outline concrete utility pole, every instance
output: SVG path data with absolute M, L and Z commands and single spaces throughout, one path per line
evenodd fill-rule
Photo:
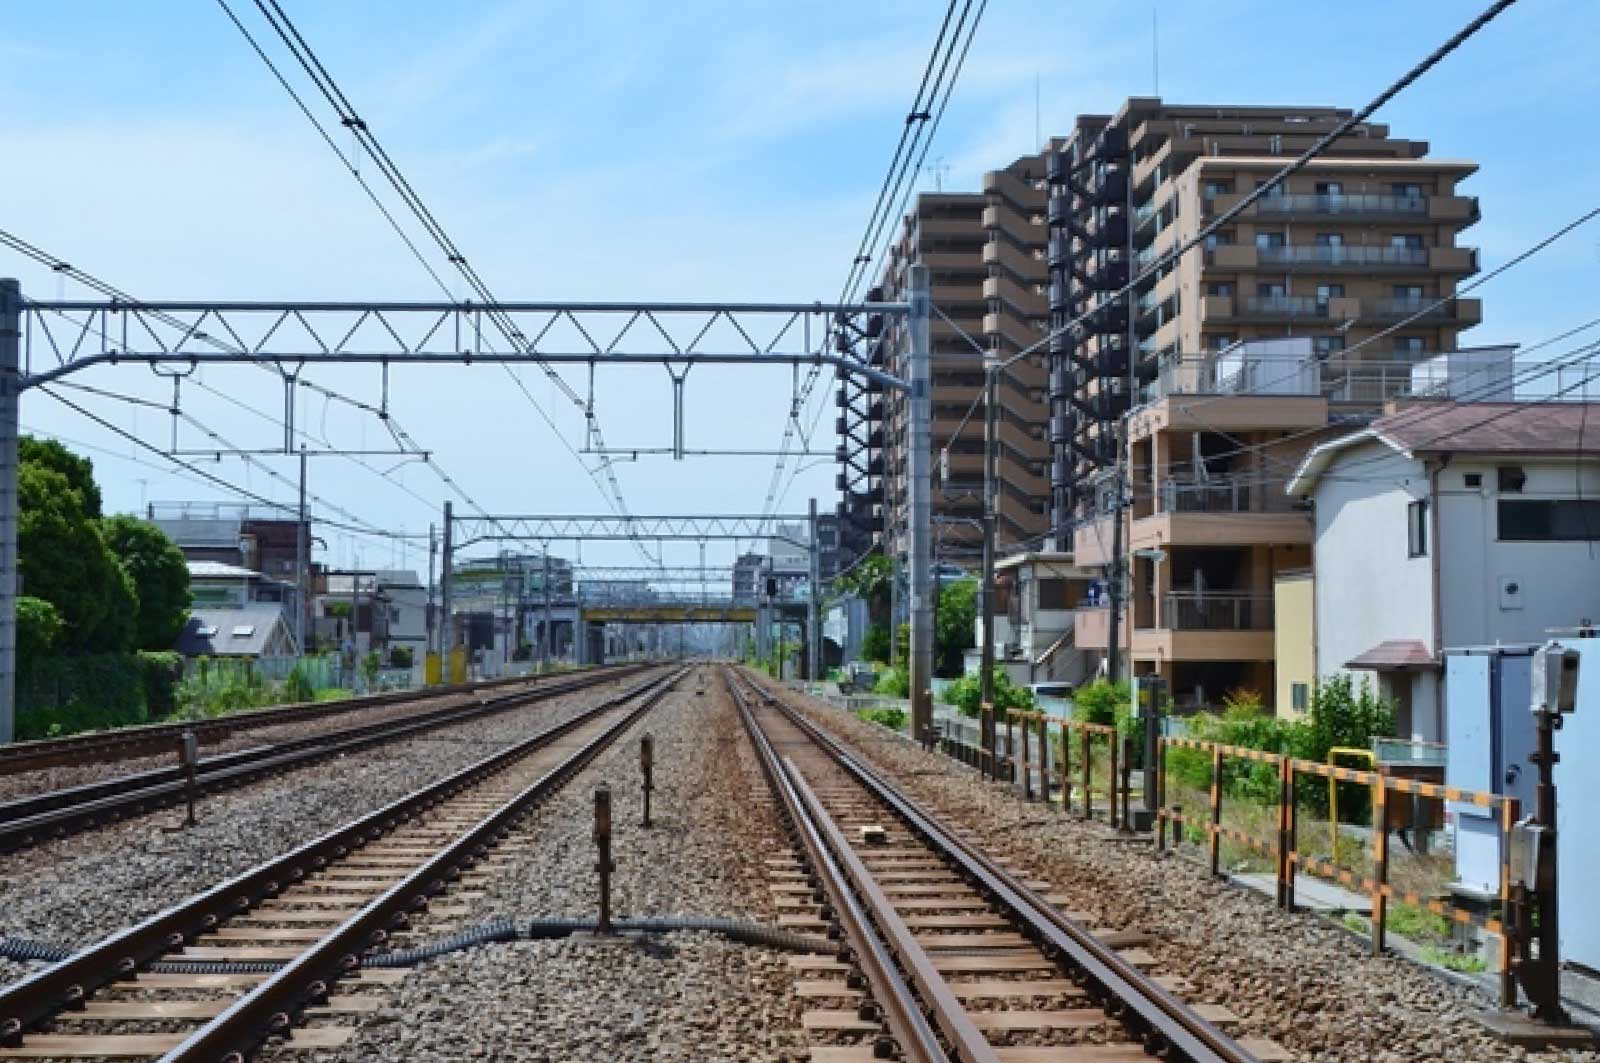
M 450 672 L 449 659 L 455 645 L 455 634 L 453 612 L 453 509 L 451 501 L 444 502 L 443 517 L 442 565 L 440 575 L 441 597 L 441 641 L 442 673 L 448 683 Z
M 17 659 L 16 598 L 21 589 L 18 568 L 19 495 L 18 486 L 20 454 L 19 384 L 22 295 L 17 279 L 0 279 L 0 744 L 13 742 L 15 733 Z
M 303 655 L 307 652 L 307 620 L 310 603 L 308 553 L 307 468 L 306 448 L 302 442 L 299 454 L 299 492 L 296 533 L 296 579 L 298 600 L 296 614 L 295 633 L 298 652 Z
M 817 508 L 817 500 L 812 497 L 809 502 L 810 538 L 809 567 L 809 580 L 810 586 L 808 608 L 807 637 L 808 645 L 807 679 L 814 683 L 820 680 L 820 670 L 822 658 L 820 636 L 820 582 L 821 574 Z
M 979 769 L 981 777 L 992 777 L 994 772 L 992 757 L 995 741 L 994 690 L 993 673 L 995 665 L 994 634 L 996 491 L 997 410 L 996 405 L 996 363 L 991 359 L 985 375 L 984 410 L 984 477 L 982 519 L 981 629 Z
M 551 595 L 550 586 L 551 572 L 547 543 L 542 551 L 543 631 L 541 641 L 541 672 L 549 670 L 553 636 L 551 624 Z
M 1122 530 L 1123 524 L 1124 474 L 1123 434 L 1120 421 L 1114 429 L 1117 448 L 1115 472 L 1113 480 L 1112 527 L 1112 553 L 1108 582 L 1109 611 L 1108 620 L 1107 675 L 1109 682 L 1115 683 L 1121 675 L 1121 613 L 1123 606 L 1123 572 L 1125 565 Z
M 425 615 L 426 630 L 425 635 L 425 653 L 437 653 L 436 636 L 438 625 L 435 596 L 436 563 L 438 546 L 436 526 L 430 523 L 429 536 L 429 557 L 427 579 L 427 603 Z
M 928 267 L 915 264 L 909 268 L 909 409 L 910 645 L 910 691 L 914 737 L 926 746 L 932 742 L 931 678 L 933 655 L 933 605 L 931 598 L 931 362 L 930 317 L 931 297 Z

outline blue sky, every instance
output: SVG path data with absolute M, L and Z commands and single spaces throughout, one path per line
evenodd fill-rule
M 280 0 L 371 126 L 501 299 L 832 299 L 844 277 L 944 5 L 935 2 L 458 3 L 454 5 Z M 0 45 L 0 106 L 8 118 L 0 162 L 0 226 L 143 298 L 428 299 L 438 294 L 212 0 L 30 4 L 0 0 L 8 30 Z M 1291 4 L 1223 0 L 1147 3 L 992 0 L 920 186 L 966 189 L 1081 113 L 1114 110 L 1128 94 L 1153 94 L 1151 10 L 1157 11 L 1160 95 L 1172 101 L 1359 105 L 1480 10 L 1482 2 Z M 1466 234 L 1490 269 L 1597 203 L 1600 11 L 1590 0 L 1523 0 L 1376 116 L 1400 135 L 1431 141 L 1434 154 L 1480 162 L 1464 190 L 1480 197 L 1484 220 Z M 518 394 L 482 370 L 417 370 L 395 384 L 395 414 L 481 504 L 501 512 L 602 512 L 596 487 Z M 1472 341 L 1532 343 L 1596 315 L 1600 223 L 1592 224 L 1480 290 L 1485 316 Z M 634 512 L 751 511 L 763 504 L 771 459 L 649 460 L 617 467 Z M 789 399 L 788 372 L 724 370 L 690 378 L 690 446 L 776 445 Z M 124 459 L 131 447 L 39 395 L 26 398 L 24 424 L 112 451 L 93 453 L 112 508 L 135 509 L 142 499 L 220 496 Z M 647 369 L 603 374 L 600 410 L 609 440 L 664 444 L 670 431 L 665 374 Z M 352 463 L 323 460 L 312 488 L 382 526 L 423 530 L 437 510 Z M 197 391 L 184 407 L 242 443 L 268 446 L 278 434 L 270 424 Z M 377 423 L 313 406 L 304 413 L 345 444 L 377 444 Z M 278 403 L 248 371 L 212 369 L 205 381 L 274 414 Z M 783 509 L 800 510 L 813 493 L 830 506 L 833 468 L 817 461 L 791 482 Z M 91 398 L 93 409 L 156 442 L 169 430 L 159 414 Z M 84 377 L 97 385 L 164 399 L 167 389 L 142 369 L 118 367 Z M 386 564 L 403 558 L 394 547 L 331 536 L 336 561 Z M 5 251 L 0 268 L 41 298 L 57 294 L 55 276 Z M 233 460 L 217 470 L 262 493 L 288 499 L 288 490 Z M 374 372 L 325 372 L 327 384 L 375 401 Z M 444 499 L 442 483 L 414 466 L 393 475 L 422 497 Z M 249 0 L 229 0 L 255 33 L 271 37 Z M 564 432 L 579 438 L 577 414 L 558 412 Z M 585 556 L 626 560 L 624 547 Z

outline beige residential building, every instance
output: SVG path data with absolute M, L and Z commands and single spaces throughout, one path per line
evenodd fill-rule
M 929 269 L 934 316 L 931 325 L 933 389 L 932 414 L 934 534 L 938 559 L 974 566 L 981 548 L 984 428 L 981 406 L 962 424 L 982 393 L 986 353 L 1007 357 L 1040 338 L 1047 311 L 1044 295 L 1042 161 L 1030 155 L 985 178 L 986 193 L 926 193 L 919 195 L 891 249 L 880 283 L 884 300 L 904 299 L 909 266 L 920 263 Z M 1043 352 L 1038 359 L 1020 361 L 1000 377 L 997 540 L 1018 548 L 1047 534 L 1048 491 Z M 884 511 L 887 535 L 895 555 L 904 554 L 907 505 L 907 407 L 903 394 L 885 395 Z M 904 374 L 907 342 L 903 324 L 889 326 L 884 345 L 888 372 Z
M 1087 322 L 1050 346 L 1055 527 L 1083 566 L 1110 565 L 1116 459 L 1126 460 L 1124 541 L 1130 607 L 1118 635 L 1134 673 L 1161 673 L 1180 705 L 1214 704 L 1232 690 L 1249 689 L 1270 704 L 1278 700 L 1273 598 L 1278 578 L 1311 565 L 1312 522 L 1283 492 L 1284 481 L 1308 448 L 1340 426 L 1377 415 L 1383 402 L 1431 380 L 1417 363 L 1459 348 L 1460 333 L 1481 319 L 1477 299 L 1426 309 L 1477 270 L 1477 251 L 1456 245 L 1459 234 L 1479 217 L 1476 201 L 1456 188 L 1476 165 L 1428 158 L 1426 143 L 1392 138 L 1381 124 L 1360 127 L 1177 264 L 1138 282 L 1130 305 L 1112 294 L 1126 281 L 1217 218 L 1350 112 L 1332 108 L 1176 107 L 1151 99 L 1131 99 L 1114 118 L 1084 118 L 1051 156 L 1051 323 L 1058 327 L 1087 312 Z M 1107 650 L 1109 611 L 1101 605 L 1080 610 L 1074 628 L 1078 647 Z M 1415 315 L 1403 328 L 1371 343 L 1362 342 Z

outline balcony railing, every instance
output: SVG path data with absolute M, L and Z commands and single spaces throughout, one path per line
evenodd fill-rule
M 1172 592 L 1165 596 L 1164 619 L 1166 629 L 1177 631 L 1258 631 L 1271 630 L 1273 626 L 1273 601 L 1271 597 L 1225 592 Z
M 1260 214 L 1385 215 L 1410 216 L 1426 215 L 1428 211 L 1428 199 L 1421 195 L 1354 194 L 1281 194 L 1266 196 L 1256 202 L 1256 209 Z
M 1227 477 L 1205 482 L 1188 482 L 1177 480 L 1164 480 L 1157 498 L 1159 511 L 1167 513 L 1222 513 L 1287 512 L 1291 510 L 1290 500 L 1282 489 L 1281 481 L 1274 486 L 1271 482 L 1249 477 Z
M 1379 266 L 1426 267 L 1429 260 L 1428 248 L 1381 246 L 1314 245 L 1261 246 L 1257 248 L 1259 261 L 1263 264 L 1341 266 Z
M 1377 300 L 1363 304 L 1363 310 L 1378 319 L 1405 319 L 1415 317 L 1419 320 L 1429 321 L 1446 319 L 1455 316 L 1455 308 L 1453 303 L 1438 305 L 1435 299 L 1424 298 L 1420 299 L 1395 299 Z
M 1328 301 L 1309 296 L 1285 296 L 1247 297 L 1243 302 L 1243 309 L 1246 315 L 1251 316 L 1325 318 L 1329 316 Z

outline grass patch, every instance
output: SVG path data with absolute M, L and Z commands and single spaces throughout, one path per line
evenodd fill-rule
M 906 725 L 907 715 L 905 711 L 897 707 L 887 706 L 861 709 L 856 711 L 857 717 L 865 722 L 878 724 L 896 731 L 903 731 Z

